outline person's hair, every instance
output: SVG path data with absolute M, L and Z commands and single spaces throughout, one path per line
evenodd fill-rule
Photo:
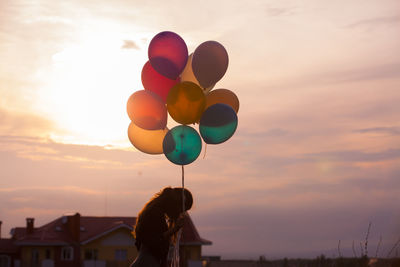
M 171 224 L 175 223 L 181 213 L 188 210 L 192 208 L 193 202 L 193 198 L 191 193 L 188 189 L 180 187 L 170 188 L 172 187 L 166 187 L 152 197 L 138 214 L 135 230 L 136 231 L 141 222 L 141 217 L 146 216 L 146 213 L 150 212 L 153 209 L 155 209 L 166 214 Z M 183 202 L 182 197 L 184 197 L 185 203 L 185 208 L 183 211 Z
M 166 194 L 164 199 L 165 210 L 167 215 L 169 219 L 173 221 L 177 219 L 180 214 L 188 210 L 192 207 L 193 201 L 192 195 L 189 190 L 180 188 L 181 187 L 171 188 L 168 187 L 163 190 L 161 196 L 165 192 Z M 183 200 L 184 198 L 184 202 L 183 204 Z

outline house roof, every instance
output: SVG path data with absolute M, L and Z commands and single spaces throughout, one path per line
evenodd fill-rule
M 180 242 L 185 245 L 211 245 L 212 243 L 211 241 L 201 238 L 190 216 L 188 214 L 185 218 L 184 223 L 182 234 L 182 236 Z
M 10 232 L 11 236 L 13 236 L 13 239 L 18 239 L 26 235 L 26 228 L 22 227 L 14 227 L 16 228 L 12 228 Z
M 80 241 L 83 243 L 87 243 L 120 228 L 129 228 L 132 232 L 133 227 L 136 223 L 136 217 L 90 217 L 83 216 L 81 219 L 81 226 Z
M 40 227 L 33 229 L 32 233 L 28 234 L 26 228 L 20 227 L 13 229 L 13 238 L 16 242 L 17 245 L 64 245 L 76 242 L 71 235 L 65 222 L 65 216 L 62 216 Z M 136 222 L 136 217 L 106 217 L 84 216 L 79 216 L 79 242 L 82 244 L 86 244 L 120 228 L 124 228 L 132 230 Z M 181 240 L 182 244 L 205 245 L 210 245 L 211 242 L 200 237 L 189 215 L 187 215 L 183 229 L 183 234 Z

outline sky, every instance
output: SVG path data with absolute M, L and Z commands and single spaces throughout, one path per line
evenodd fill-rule
M 231 139 L 219 145 L 208 145 L 195 162 L 185 167 L 185 185 L 194 194 L 194 206 L 190 213 L 201 236 L 212 241 L 213 245 L 203 247 L 203 255 L 220 255 L 224 258 L 243 258 L 315 257 L 321 254 L 331 257 L 338 256 L 339 239 L 342 256 L 354 256 L 353 245 L 358 256 L 366 238 L 369 222 L 368 251 L 370 256 L 386 256 L 400 236 L 400 52 L 400 6 L 397 0 L 281 1 L 122 1 L 89 0 L 85 1 L 15 0 L 0 0 L 0 218 L 3 222 L 1 237 L 8 237 L 11 227 L 24 226 L 26 217 L 34 217 L 36 227 L 70 212 L 78 212 L 83 216 L 135 216 L 151 196 L 164 186 L 181 186 L 181 169 L 167 160 L 164 155 L 148 155 L 134 149 L 127 138 L 127 129 L 130 121 L 126 113 L 126 102 L 132 93 L 143 88 L 140 78 L 141 69 L 148 59 L 147 48 L 153 36 L 164 30 L 176 32 L 185 40 L 190 54 L 203 41 L 214 40 L 225 46 L 229 56 L 229 66 L 225 75 L 214 87 L 232 90 L 240 100 L 238 129 Z

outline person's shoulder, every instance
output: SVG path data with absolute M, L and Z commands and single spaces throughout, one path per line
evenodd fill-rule
M 151 206 L 153 207 L 148 207 L 142 214 L 142 218 L 155 219 L 161 219 L 165 217 L 164 212 L 160 208 L 156 206 Z

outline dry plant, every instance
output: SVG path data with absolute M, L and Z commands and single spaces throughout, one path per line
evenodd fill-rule
M 369 223 L 366 235 L 364 247 L 365 256 L 369 257 L 368 256 L 368 240 L 370 232 L 371 224 L 372 224 L 370 221 Z
M 354 239 L 352 243 L 352 247 L 353 253 L 355 258 L 357 258 L 356 249 L 355 251 Z
M 360 257 L 363 257 L 364 255 L 363 246 L 361 241 L 360 243 L 360 253 L 361 251 Z
M 338 245 L 338 254 L 341 259 L 342 256 L 340 247 L 341 241 L 339 238 Z
M 387 255 L 387 257 L 388 259 L 391 254 L 396 248 L 400 243 L 400 237 L 391 249 Z
M 378 256 L 378 254 L 382 241 L 382 235 L 380 235 L 379 243 L 378 244 L 376 249 L 375 258 L 379 257 Z

